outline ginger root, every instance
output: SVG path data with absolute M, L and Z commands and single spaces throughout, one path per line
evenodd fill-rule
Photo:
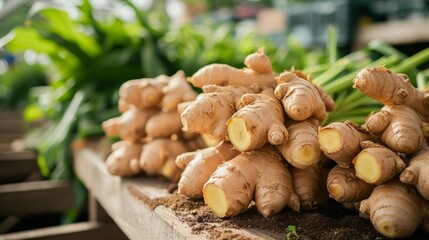
M 220 142 L 216 147 L 210 147 L 193 152 L 188 152 L 180 154 L 175 160 L 177 165 L 184 170 L 178 183 L 178 193 L 189 197 L 198 199 L 203 197 L 203 187 L 210 177 L 210 176 L 216 169 L 219 165 L 237 156 L 240 152 L 234 149 L 232 145 L 228 142 Z
M 353 203 L 358 202 L 365 199 L 369 197 L 371 193 L 375 186 L 364 181 L 356 177 L 356 173 L 353 167 L 343 168 L 337 165 L 329 172 L 326 185 L 329 193 L 330 197 L 341 203 Z
M 404 183 L 414 185 L 422 196 L 427 200 L 429 200 L 429 148 L 426 144 L 425 147 L 420 150 L 413 155 L 409 163 L 407 168 L 400 174 L 400 181 Z
M 102 123 L 102 127 L 106 135 L 110 137 L 115 136 L 119 136 L 122 140 L 131 141 L 139 141 L 145 137 L 146 137 L 145 126 L 150 117 L 154 115 L 156 111 L 152 109 L 146 109 L 142 110 L 135 107 L 131 107 L 125 112 L 121 116 L 106 120 Z
M 335 122 L 327 125 L 318 129 L 318 140 L 321 149 L 325 155 L 336 162 L 340 167 L 348 168 L 352 163 L 353 158 L 361 151 L 360 142 L 371 139 L 370 133 L 363 128 L 351 122 L 348 121 L 343 123 L 341 122 Z
M 403 153 L 413 153 L 419 149 L 425 141 L 423 130 L 424 123 L 420 119 L 418 115 L 409 107 L 401 105 L 390 107 L 384 106 L 380 111 L 369 116 L 366 121 L 366 128 L 372 133 L 379 136 L 386 146 L 395 151 Z
M 167 85 L 162 88 L 163 98 L 162 96 L 161 107 L 162 111 L 176 111 L 179 104 L 181 103 L 196 100 L 197 94 L 186 80 L 185 75 L 183 71 L 179 71 L 174 75 L 172 76 Z
M 199 95 L 196 100 L 189 104 L 183 111 L 181 115 L 181 119 L 183 126 L 182 130 L 186 132 L 196 132 L 202 134 L 208 134 L 220 140 L 224 140 L 226 138 L 227 130 L 227 126 L 226 124 L 228 120 L 237 110 L 237 104 L 240 97 L 246 93 L 255 93 L 261 91 L 255 84 L 251 87 L 235 86 L 223 86 L 209 85 L 202 88 L 204 93 Z
M 147 78 L 131 80 L 127 81 L 120 86 L 119 93 L 120 100 L 119 105 L 120 111 L 123 110 L 124 104 L 133 105 L 140 109 L 146 109 L 151 108 L 157 106 L 162 101 L 163 95 L 162 88 L 168 84 L 169 77 L 162 75 L 155 78 Z
M 158 138 L 169 137 L 172 135 L 181 133 L 182 124 L 180 116 L 178 112 L 174 111 L 164 112 L 160 111 L 148 119 L 145 126 L 145 131 L 148 137 L 153 138 Z
M 318 140 L 318 130 L 319 122 L 315 119 L 310 118 L 303 121 L 299 121 L 287 120 L 285 124 L 289 133 L 289 137 L 288 141 L 276 147 L 285 159 L 292 165 L 297 168 L 304 169 L 310 168 L 316 165 L 320 160 L 321 156 L 321 152 Z
M 322 188 L 321 190 L 322 185 L 318 183 L 323 181 L 320 170 L 321 166 L 318 164 L 310 168 L 305 169 L 301 169 L 294 167 L 289 167 L 290 172 L 292 179 L 293 184 L 293 188 L 300 201 L 300 209 L 313 209 L 319 206 L 324 200 L 325 195 Z
M 227 131 L 229 140 L 238 151 L 251 151 L 260 148 L 268 142 L 273 145 L 279 145 L 288 140 L 288 132 L 283 123 L 284 121 L 284 115 L 281 104 L 274 94 L 272 89 L 268 88 L 257 94 L 251 94 L 249 93 L 242 96 L 239 103 L 240 109 L 230 117 L 227 123 Z
M 108 170 L 112 175 L 121 176 L 130 176 L 135 175 L 141 172 L 138 162 L 139 162 L 140 155 L 142 148 L 142 144 L 128 141 L 120 141 L 112 145 L 112 152 L 106 160 L 106 165 Z
M 260 50 L 257 52 L 247 57 L 245 63 L 248 68 L 240 69 L 235 68 L 226 64 L 211 64 L 204 67 L 199 70 L 191 77 L 187 79 L 193 86 L 201 88 L 204 86 L 213 84 L 220 86 L 235 85 L 246 86 L 250 86 L 255 83 L 261 84 L 261 86 L 274 88 L 276 84 L 273 71 L 268 71 L 268 65 L 271 66 L 271 62 L 267 56 Z
M 284 72 L 277 77 L 275 79 L 278 85 L 275 89 L 275 94 L 283 103 L 284 110 L 290 118 L 297 121 L 301 121 L 311 117 L 321 121 L 326 117 L 328 111 L 334 110 L 334 100 L 320 88 L 316 86 L 309 81 L 299 77 L 296 72 Z
M 360 143 L 363 150 L 355 157 L 353 161 L 354 167 L 356 171 L 356 176 L 366 182 L 371 184 L 378 185 L 388 181 L 395 177 L 405 169 L 406 165 L 402 159 L 394 152 L 388 148 L 370 141 L 364 141 Z
M 360 208 L 360 212 L 362 216 L 369 216 L 371 222 L 377 231 L 388 238 L 399 238 L 411 236 L 417 228 L 422 222 L 423 216 L 426 211 L 421 211 L 424 209 L 423 200 L 413 188 L 412 186 L 396 181 L 390 181 L 375 188 L 368 199 L 361 201 Z
M 219 166 L 204 186 L 203 193 L 205 202 L 216 216 L 223 217 L 235 216 L 247 210 L 252 200 L 254 200 L 258 211 L 265 217 L 269 217 L 281 211 L 284 207 L 288 205 L 295 211 L 299 211 L 299 199 L 294 192 L 291 176 L 283 160 L 270 145 L 263 148 L 249 152 L 244 152 Z
M 420 91 L 412 85 L 408 76 L 401 74 L 397 74 L 384 67 L 378 67 L 374 68 L 368 68 L 360 71 L 354 81 L 354 87 L 364 94 L 382 103 L 387 106 L 392 107 L 399 105 L 405 105 L 411 108 L 423 117 L 424 121 L 429 122 L 429 93 Z
M 159 138 L 151 141 L 147 143 L 143 146 L 139 160 L 140 167 L 147 174 L 151 176 L 154 175 L 159 175 L 163 176 L 169 180 L 176 183 L 179 179 L 182 170 L 175 164 L 175 160 L 178 155 L 188 151 L 189 150 L 185 143 L 181 141 L 174 141 L 170 139 L 163 138 Z

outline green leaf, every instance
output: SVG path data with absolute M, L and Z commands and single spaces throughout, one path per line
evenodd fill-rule
M 47 34 L 57 35 L 68 42 L 72 42 L 81 49 L 81 51 L 90 56 L 95 56 L 100 50 L 99 46 L 94 38 L 91 36 L 82 32 L 82 27 L 77 22 L 72 20 L 69 16 L 67 12 L 62 10 L 50 8 L 41 11 L 40 14 L 45 20 L 45 22 L 34 20 L 33 26 L 40 31 L 44 31 L 46 35 Z
M 26 122 L 32 122 L 40 119 L 43 118 L 44 114 L 39 104 L 33 104 L 35 103 L 28 105 L 24 110 L 24 118 Z
M 15 52 L 23 52 L 29 49 L 33 50 L 40 53 L 52 54 L 58 52 L 58 45 L 42 37 L 35 29 L 29 28 L 18 27 L 12 32 L 7 36 L 1 39 L 0 41 L 8 37 L 9 38 L 12 36 L 11 40 L 5 43 L 8 50 Z M 0 48 L 4 46 L 0 46 Z
M 76 121 L 76 115 L 79 108 L 85 97 L 84 93 L 80 91 L 76 93 L 67 109 L 59 122 L 60 123 L 55 124 L 46 136 L 43 137 L 38 149 L 40 154 L 38 158 L 38 162 L 40 167 L 45 174 L 50 171 L 58 161 L 57 157 L 62 148 L 69 147 L 65 141 L 70 133 L 71 132 L 73 123 Z
M 156 52 L 155 45 L 152 39 L 148 38 L 143 46 L 141 50 L 141 54 L 142 68 L 143 72 L 146 77 L 155 77 L 166 73 L 166 71 L 165 67 L 159 58 Z

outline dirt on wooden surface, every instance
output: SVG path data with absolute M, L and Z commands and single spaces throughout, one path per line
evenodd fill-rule
M 333 203 L 326 207 L 308 211 L 295 212 L 287 208 L 278 214 L 269 218 L 265 218 L 258 212 L 254 206 L 247 211 L 237 216 L 223 219 L 216 217 L 204 203 L 203 200 L 193 200 L 173 192 L 170 196 L 157 199 L 155 203 L 171 208 L 182 221 L 188 224 L 194 233 L 208 232 L 213 239 L 246 239 L 240 235 L 230 230 L 233 229 L 254 229 L 273 234 L 274 238 L 283 239 L 299 239 L 332 240 L 344 240 L 387 239 L 376 232 L 369 220 L 359 217 L 357 212 L 345 210 L 340 204 Z M 418 229 L 409 239 L 429 239 L 429 235 Z M 287 227 L 296 229 L 297 237 Z

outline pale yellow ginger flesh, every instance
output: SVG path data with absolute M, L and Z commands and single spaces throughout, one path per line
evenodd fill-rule
M 321 152 L 318 140 L 318 134 L 317 130 L 319 123 L 317 120 L 311 118 L 303 121 L 298 121 L 288 120 L 284 123 L 289 133 L 289 137 L 288 141 L 281 145 L 277 146 L 277 148 L 285 159 L 292 165 L 297 168 L 304 169 L 310 168 L 316 165 L 320 160 L 320 156 Z
M 228 204 L 226 199 L 225 192 L 219 187 L 215 185 L 208 185 L 205 189 L 204 191 L 207 196 L 211 196 L 206 200 L 206 203 L 216 216 L 221 217 L 225 217 L 227 213 L 228 208 Z
M 181 115 L 181 119 L 183 126 L 182 130 L 184 131 L 210 135 L 218 139 L 219 141 L 226 140 L 227 130 L 227 126 L 226 124 L 228 120 L 237 110 L 237 103 L 242 95 L 246 93 L 252 93 L 259 92 L 260 88 L 255 85 L 250 87 L 236 86 L 224 86 L 208 85 L 203 88 L 204 93 L 199 95 L 197 99 L 189 104 L 183 111 Z
M 284 113 L 280 101 L 275 96 L 272 89 L 267 88 L 260 93 L 255 94 L 249 93 L 242 96 L 239 103 L 240 109 L 231 116 L 227 123 L 228 140 L 232 143 L 237 150 L 242 151 L 251 151 L 259 148 L 268 143 L 275 145 L 279 145 L 288 140 L 288 132 L 284 124 Z
M 374 157 L 371 153 L 363 152 L 358 155 L 358 156 L 355 161 L 354 167 L 355 167 L 357 174 L 358 177 L 366 182 L 370 183 L 374 183 L 380 178 L 381 172 L 380 174 L 381 168 L 381 167 L 375 156 Z
M 392 179 L 399 174 L 405 169 L 406 165 L 404 161 L 399 157 L 397 153 L 381 145 L 368 141 L 363 141 L 361 145 L 363 149 L 355 158 L 353 161 L 354 167 L 356 171 L 356 176 L 361 179 L 368 183 L 378 185 L 388 181 Z
M 318 154 L 316 154 L 316 150 L 317 151 L 320 149 L 316 149 L 313 145 L 307 144 L 303 144 L 298 150 L 293 152 L 293 158 L 298 159 L 300 159 L 300 162 L 304 165 L 314 164 L 314 160 Z
M 244 119 L 237 117 L 230 119 L 228 123 L 228 138 L 230 141 L 235 143 L 235 148 L 239 151 L 244 151 L 250 147 L 251 146 L 252 136 L 251 138 L 251 133 L 248 129 L 246 121 Z
M 350 122 L 346 121 L 347 122 L 334 122 L 327 125 L 319 128 L 318 135 L 318 139 L 321 149 L 327 157 L 333 160 L 342 167 L 347 168 L 351 165 L 353 158 L 361 151 L 360 143 L 365 140 L 372 138 L 368 131 L 360 126 Z
M 326 153 L 330 153 L 335 152 L 341 149 L 343 142 L 342 136 L 341 135 L 338 130 L 334 129 L 327 128 L 325 129 L 320 129 L 319 131 L 318 138 L 321 149 Z

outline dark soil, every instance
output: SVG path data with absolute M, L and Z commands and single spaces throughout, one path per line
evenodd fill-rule
M 340 205 L 333 202 L 329 206 L 309 211 L 295 212 L 289 209 L 285 209 L 277 215 L 267 218 L 265 218 L 257 212 L 256 208 L 252 207 L 247 211 L 235 217 L 223 219 L 216 217 L 204 203 L 203 200 L 191 200 L 174 192 L 169 197 L 157 199 L 155 205 L 163 205 L 172 209 L 182 221 L 187 223 L 195 234 L 205 231 L 209 233 L 214 239 L 242 239 L 243 237 L 232 232 L 218 227 L 211 223 L 217 223 L 227 229 L 235 228 L 256 229 L 274 234 L 281 239 L 285 239 L 289 231 L 287 229 L 289 225 L 295 227 L 298 238 L 291 234 L 290 239 L 343 240 L 387 239 L 375 231 L 370 221 L 358 216 L 358 213 L 346 210 Z M 429 235 L 418 229 L 409 239 L 429 239 Z

